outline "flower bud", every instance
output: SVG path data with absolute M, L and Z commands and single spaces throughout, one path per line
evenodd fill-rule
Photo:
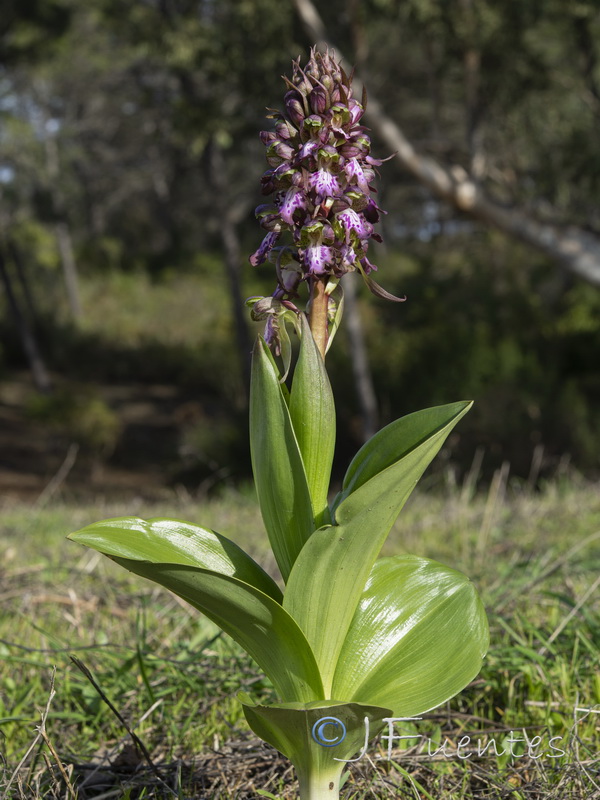
M 322 240 L 324 244 L 333 244 L 335 238 L 335 234 L 333 229 L 330 224 L 325 224 L 327 225 L 323 225 L 322 232 L 321 237 L 322 235 Z
M 312 84 L 307 76 L 306 71 L 302 71 L 298 69 L 293 76 L 293 82 L 296 87 L 300 93 L 304 96 L 308 96 L 312 89 Z
M 288 144 L 281 142 L 275 142 L 272 146 L 276 154 L 285 160 L 290 160 L 294 156 L 295 152 L 294 148 Z
M 299 263 L 293 262 L 283 265 L 280 262 L 276 268 L 278 280 L 279 284 L 286 294 L 295 294 L 298 287 L 304 277 L 302 268 Z
M 261 220 L 261 227 L 266 230 L 270 232 L 274 232 L 279 233 L 282 231 L 282 223 L 279 214 L 274 214 L 263 217 Z
M 355 158 L 361 155 L 361 148 L 354 143 L 346 143 L 339 148 L 339 152 L 343 157 L 348 159 Z
M 348 104 L 352 121 L 356 125 L 364 113 L 364 110 L 362 106 L 358 101 L 351 97 Z
M 337 197 L 333 202 L 330 210 L 331 210 L 332 215 L 336 215 L 340 212 L 346 209 L 351 207 L 351 202 L 349 198 L 345 196 L 341 197 Z
M 321 79 L 321 83 L 330 94 L 334 88 L 334 82 L 332 78 L 329 74 L 324 74 Z
M 286 111 L 288 118 L 294 125 L 299 126 L 303 121 L 305 116 L 302 103 L 295 97 L 291 97 L 285 101 Z
M 327 110 L 328 104 L 328 100 L 326 92 L 322 87 L 318 86 L 310 92 L 309 99 L 310 107 L 315 114 L 322 114 Z
M 260 220 L 267 216 L 272 214 L 277 213 L 278 209 L 276 205 L 272 203 L 268 203 L 264 204 L 261 204 L 255 208 L 255 217 Z
M 275 128 L 275 133 L 278 138 L 286 141 L 296 135 L 297 131 L 287 121 L 283 121 L 278 122 Z M 266 141 L 262 143 L 267 144 Z
M 261 184 L 261 190 L 263 194 L 268 195 L 272 193 L 275 189 L 275 181 L 273 177 L 273 170 L 267 170 L 261 178 L 260 180 Z
M 276 138 L 276 133 L 269 131 L 260 131 L 259 136 L 263 145 L 267 146 L 274 142 Z

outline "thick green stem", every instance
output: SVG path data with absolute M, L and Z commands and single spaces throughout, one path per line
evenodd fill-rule
M 310 766 L 304 770 L 297 770 L 300 791 L 299 800 L 339 800 L 340 781 L 344 763 L 340 762 L 336 762 L 335 764 L 326 768 L 314 766 L 311 770 Z
M 328 336 L 328 296 L 326 293 L 327 277 L 318 277 L 316 276 L 312 278 L 309 322 L 312 334 L 315 342 L 323 359 L 325 358 Z

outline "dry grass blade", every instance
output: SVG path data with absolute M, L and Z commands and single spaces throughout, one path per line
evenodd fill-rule
M 71 660 L 84 675 L 98 693 L 101 698 L 123 726 L 131 738 L 136 749 L 143 756 L 157 780 L 159 781 L 172 796 L 177 797 L 177 793 L 172 790 L 164 781 L 159 771 L 153 761 L 150 754 L 142 741 L 132 729 L 114 705 L 106 695 L 96 681 L 87 666 L 76 657 L 70 656 Z
M 39 731 L 45 743 L 52 755 L 65 782 L 68 796 L 75 800 L 76 800 L 77 795 L 72 785 L 68 774 L 50 739 L 45 731 L 44 727 L 40 726 Z
M 19 776 L 20 771 L 35 748 L 44 737 L 45 733 L 45 727 L 52 701 L 55 695 L 55 687 L 54 689 L 56 668 L 53 668 L 51 678 L 50 689 L 46 705 L 41 715 L 40 725 L 36 727 L 37 734 L 29 747 L 13 772 L 6 786 L 1 800 L 9 800 L 9 791 L 12 785 Z

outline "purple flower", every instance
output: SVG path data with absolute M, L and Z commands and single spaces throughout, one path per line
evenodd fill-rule
M 350 245 L 344 244 L 340 249 L 341 260 L 342 266 L 347 271 L 355 269 L 355 265 L 357 258 L 354 248 Z
M 370 192 L 370 189 L 364 171 L 357 157 L 349 159 L 345 165 L 344 170 L 350 184 L 356 183 L 361 191 L 368 196 Z
M 305 248 L 303 253 L 305 264 L 309 273 L 315 275 L 324 275 L 329 273 L 332 269 L 334 257 L 334 248 L 323 245 L 314 245 Z
M 309 176 L 309 184 L 317 193 L 320 197 L 333 197 L 343 192 L 337 177 L 326 169 L 322 168 Z
M 264 238 L 260 246 L 254 254 L 250 256 L 250 262 L 252 266 L 257 266 L 263 263 L 277 241 L 280 235 L 278 232 L 269 232 Z
M 373 228 L 371 224 L 367 222 L 363 215 L 358 213 L 352 209 L 349 208 L 337 214 L 337 220 L 340 222 L 346 233 L 345 238 L 349 244 L 351 232 L 355 232 L 360 240 L 367 240 L 373 233 Z
M 348 105 L 352 121 L 355 125 L 359 121 L 364 113 L 364 108 L 358 101 L 353 98 L 351 98 Z
M 366 106 L 352 96 L 352 78 L 345 73 L 330 52 L 321 53 L 313 49 L 308 63 L 302 70 L 299 59 L 293 63 L 293 73 L 284 98 L 284 110 L 270 115 L 276 120 L 274 132 L 262 131 L 260 137 L 267 149 L 267 158 L 271 168 L 266 171 L 261 181 L 263 194 L 275 193 L 274 204 L 260 206 L 257 215 L 268 232 L 260 247 L 249 259 L 254 266 L 263 263 L 269 255 L 277 262 L 277 287 L 274 295 L 283 302 L 296 297 L 301 283 L 316 276 L 326 277 L 333 285 L 345 272 L 359 270 L 372 290 L 375 284 L 367 275 L 377 268 L 367 257 L 370 240 L 382 241 L 373 228 L 382 212 L 372 197 L 375 169 L 383 162 L 370 155 L 371 143 L 367 129 L 360 124 Z M 288 243 L 277 248 L 277 260 L 271 252 L 280 236 L 288 236 Z M 270 335 L 277 327 L 272 325 Z
M 318 149 L 320 145 L 318 141 L 314 140 L 310 140 L 303 145 L 300 149 L 298 155 L 298 160 L 302 160 L 313 153 Z
M 265 328 L 264 337 L 266 344 L 273 349 L 275 355 L 281 355 L 281 350 L 279 334 L 279 326 L 277 318 L 274 314 L 267 316 Z
M 305 209 L 307 205 L 307 200 L 303 191 L 296 187 L 291 187 L 287 192 L 280 206 L 279 212 L 282 220 L 289 225 L 294 225 L 293 216 L 294 212 L 299 209 Z
M 364 216 L 370 223 L 375 224 L 379 221 L 380 213 L 388 214 L 384 211 L 373 201 L 370 197 L 368 203 L 363 212 Z

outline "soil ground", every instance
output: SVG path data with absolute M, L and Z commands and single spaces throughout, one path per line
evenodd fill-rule
M 14 375 L 0 384 L 0 501 L 23 500 L 34 502 L 60 492 L 74 498 L 92 493 L 96 496 L 109 495 L 114 498 L 134 495 L 154 499 L 169 486 L 181 465 L 178 461 L 178 450 L 181 433 L 200 411 L 190 399 L 185 397 L 173 386 L 155 384 L 125 383 L 94 387 L 95 396 L 99 397 L 116 416 L 119 426 L 118 440 L 109 452 L 96 452 L 78 443 L 68 427 L 51 425 L 32 418 L 27 412 L 27 402 L 35 394 L 28 373 Z

